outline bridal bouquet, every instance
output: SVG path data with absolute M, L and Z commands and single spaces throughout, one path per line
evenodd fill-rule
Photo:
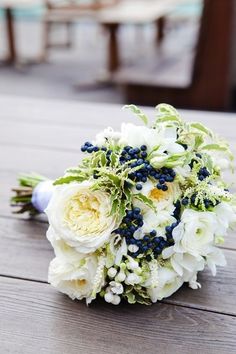
M 163 103 L 157 107 L 155 120 L 150 123 L 144 113 L 134 105 L 127 106 L 143 121 L 144 125 L 122 124 L 120 132 L 109 128 L 98 134 L 93 142 L 84 142 L 81 148 L 84 156 L 78 166 L 67 169 L 64 175 L 53 182 L 37 175 L 19 177 L 20 187 L 15 190 L 16 194 L 12 199 L 13 204 L 20 206 L 19 212 L 29 211 L 31 215 L 45 211 L 50 225 L 46 235 L 55 250 L 55 256 L 49 267 L 49 281 L 53 286 L 73 299 L 86 299 L 87 305 L 98 296 L 103 297 L 106 302 L 118 305 L 123 298 L 131 304 L 135 303 L 150 304 L 169 296 L 179 289 L 186 281 L 193 290 L 200 287 L 197 276 L 207 265 L 215 276 L 217 265 L 221 266 L 225 265 L 224 255 L 218 246 L 223 242 L 229 228 L 236 220 L 236 207 L 235 196 L 229 192 L 223 173 L 231 167 L 232 155 L 227 144 L 200 123 L 184 122 L 174 108 Z

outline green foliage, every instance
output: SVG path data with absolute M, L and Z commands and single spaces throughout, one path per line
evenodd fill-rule
M 145 125 L 148 125 L 149 119 L 148 121 L 148 117 L 142 112 L 142 110 L 135 105 L 133 104 L 129 105 L 126 105 L 122 108 L 126 109 L 130 109 L 133 113 L 137 115 L 138 119 L 139 117 Z

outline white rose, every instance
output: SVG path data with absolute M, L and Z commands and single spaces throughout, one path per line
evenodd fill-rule
M 90 191 L 91 183 L 87 181 L 80 183 L 73 183 L 56 186 L 49 204 L 46 210 L 50 226 L 52 227 L 58 239 L 62 239 L 70 246 L 76 248 L 77 251 L 81 253 L 90 253 L 103 246 L 105 242 L 109 240 L 111 233 L 116 227 L 115 217 L 110 215 L 111 205 L 109 195 L 101 191 Z
M 198 255 L 204 256 L 208 253 L 209 249 L 213 243 L 217 225 L 216 222 L 215 214 L 211 212 L 203 212 L 195 211 L 191 209 L 185 209 L 182 215 L 180 224 L 174 229 L 172 234 L 176 245 L 173 246 L 174 251 L 178 253 L 188 253 L 196 257 L 200 256 Z
M 95 283 L 98 266 L 98 258 L 94 255 L 85 256 L 78 253 L 77 261 L 74 260 L 73 263 L 65 261 L 65 259 L 58 257 L 54 258 L 51 262 L 49 267 L 49 271 L 48 280 L 53 286 L 63 293 L 67 294 L 72 300 L 76 299 L 80 300 L 86 298 L 87 303 L 90 303 L 95 296 L 93 294 L 94 288 L 98 293 L 104 284 L 104 276 L 100 277 L 99 284 Z
M 147 288 L 147 291 L 150 297 L 152 302 L 154 303 L 158 300 L 162 300 L 164 298 L 168 297 L 178 290 L 182 285 L 183 284 L 183 280 L 174 270 L 164 267 L 158 269 L 157 276 L 157 286 L 153 287 Z

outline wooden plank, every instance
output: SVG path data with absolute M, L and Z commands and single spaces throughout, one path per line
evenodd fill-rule
M 49 263 L 53 257 L 53 251 L 45 236 L 47 228 L 47 224 L 45 223 L 11 219 L 0 218 L 0 247 L 1 251 L 0 264 L 0 275 L 46 282 L 47 280 L 47 272 Z M 199 279 L 202 284 L 202 288 L 198 290 L 194 290 L 187 288 L 182 289 L 165 302 L 205 309 L 212 311 L 218 311 L 223 313 L 236 315 L 235 301 L 236 281 L 235 275 L 236 261 L 236 251 L 224 250 L 228 263 L 227 267 L 218 269 L 217 277 L 213 277 L 207 269 L 200 275 Z
M 82 353 L 86 354 L 101 353 L 107 354 L 114 353 L 124 354 L 157 353 L 179 353 L 183 354 L 212 353 L 224 354 L 229 353 L 235 353 L 236 339 L 235 333 L 236 329 L 236 317 L 176 306 L 163 304 L 157 304 L 149 307 L 137 305 L 121 305 L 117 307 L 100 302 L 94 303 L 89 309 L 83 302 L 74 302 L 57 292 L 46 284 L 42 284 L 14 279 L 1 278 L 0 299 L 0 329 L 1 351 L 5 353 L 36 353 L 40 352 L 53 354 L 68 353 L 72 354 Z
M 83 128 L 83 126 L 100 128 L 102 129 L 107 126 L 112 126 L 117 129 L 122 121 L 138 122 L 131 113 L 122 111 L 122 105 L 91 103 L 86 103 L 70 101 L 57 100 L 50 99 L 50 100 L 9 96 L 0 95 L 0 121 L 10 122 L 26 122 L 36 124 L 35 130 L 38 124 L 70 126 Z M 228 136 L 234 138 L 234 129 L 236 128 L 235 113 L 206 112 L 186 110 L 180 110 L 184 119 L 189 120 L 200 121 L 206 124 L 216 132 L 227 138 Z M 153 118 L 155 113 L 154 108 L 143 107 L 145 112 Z M 161 103 L 156 101 L 156 104 Z
M 78 151 L 83 143 L 88 140 L 94 140 L 97 133 L 98 133 L 104 128 L 109 125 L 109 121 L 103 126 L 83 125 L 79 126 L 54 124 L 49 125 L 45 122 L 40 123 L 38 122 L 30 122 L 22 120 L 16 121 L 12 119 L 0 119 L 0 130 L 2 133 L 0 137 L 0 144 L 5 146 L 6 145 L 17 146 L 21 145 L 22 147 L 27 146 L 37 148 L 41 147 L 47 149 L 53 149 L 61 151 Z M 221 135 L 228 140 L 231 145 L 233 153 L 236 155 L 236 146 L 233 131 L 236 127 L 228 122 L 222 123 L 222 121 L 217 121 L 213 128 L 215 132 Z M 139 120 L 134 118 L 124 112 L 121 112 L 119 117 L 114 125 L 118 130 L 122 121 L 123 120 L 133 122 L 139 124 Z M 206 125 L 210 126 L 213 124 L 208 124 Z M 223 131 L 222 125 L 225 127 Z M 92 122 L 92 116 L 90 120 Z

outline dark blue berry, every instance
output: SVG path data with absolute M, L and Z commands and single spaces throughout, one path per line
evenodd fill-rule
M 152 230 L 150 233 L 150 236 L 155 237 L 157 233 L 156 230 Z
M 142 190 L 142 185 L 138 183 L 136 185 L 136 189 L 138 190 Z
M 139 148 L 143 151 L 146 151 L 147 150 L 147 146 L 145 145 L 143 145 Z

